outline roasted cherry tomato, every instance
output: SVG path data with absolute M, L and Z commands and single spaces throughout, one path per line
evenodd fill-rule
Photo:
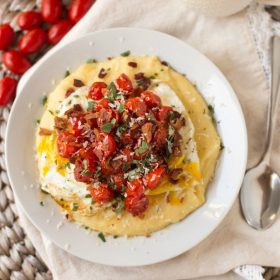
M 132 145 L 134 142 L 133 138 L 131 137 L 130 133 L 123 133 L 121 137 L 121 143 L 124 145 Z
M 97 112 L 101 110 L 103 108 L 107 109 L 111 107 L 109 107 L 110 101 L 107 99 L 103 99 L 101 100 L 97 103 L 96 103 L 94 107 L 94 111 Z
M 137 97 L 133 98 L 129 98 L 126 103 L 125 106 L 128 110 L 134 113 L 138 116 L 143 116 L 147 111 L 147 107 L 145 103 L 141 98 Z
M 108 108 L 101 108 L 98 112 L 99 115 L 97 119 L 97 123 L 98 127 L 102 127 L 104 125 L 108 123 L 114 119 L 116 124 L 119 120 L 119 116 L 118 111 L 117 113 L 114 109 Z
M 27 32 L 20 40 L 19 43 L 19 48 L 21 52 L 27 54 L 31 54 L 39 51 L 45 44 L 47 40 L 47 35 L 45 31 L 41 28 L 37 28 Z
M 61 0 L 42 0 L 41 5 L 41 14 L 44 21 L 48 23 L 54 23 L 60 19 L 61 18 L 63 9 Z
M 65 158 L 69 158 L 70 157 L 79 150 L 80 147 L 79 146 L 77 142 L 76 144 L 76 138 L 74 135 L 74 134 L 67 132 L 61 132 L 58 137 L 57 140 L 57 148 L 60 156 Z
M 113 200 L 115 195 L 114 192 L 107 184 L 102 183 L 98 186 L 92 186 L 88 189 L 94 201 L 101 203 L 104 203 L 109 202 Z
M 116 143 L 112 135 L 106 133 L 100 132 L 97 139 L 97 142 L 94 148 L 94 151 L 99 160 L 106 159 L 112 155 L 115 152 L 116 148 Z
M 147 197 L 144 193 L 145 189 L 142 180 L 138 179 L 137 179 L 130 182 L 128 182 L 126 192 L 127 196 L 125 199 L 125 206 L 126 210 L 132 214 L 133 216 L 137 216 L 143 213 L 148 207 L 149 202 Z
M 144 180 L 146 186 L 151 190 L 155 189 L 160 183 L 162 180 L 165 174 L 165 168 L 161 167 L 159 167 L 149 172 L 146 176 Z
M 127 75 L 123 74 L 121 74 L 116 80 L 116 86 L 118 90 L 123 92 L 127 94 L 131 94 L 133 91 L 133 86 L 131 81 Z
M 127 183 L 125 179 L 124 180 L 124 175 L 123 173 L 119 173 L 115 175 L 112 175 L 112 180 L 114 184 L 117 191 L 120 192 L 124 192 L 124 191 L 126 187 L 126 183 Z
M 10 25 L 8 24 L 4 24 L 0 25 L 0 50 L 3 50 L 9 48 L 13 41 L 14 37 L 14 31 Z
M 28 11 L 20 13 L 17 19 L 17 23 L 20 29 L 25 30 L 30 30 L 39 27 L 42 21 L 41 16 L 41 14 L 35 11 L 31 11 Z
M 155 144 L 156 148 L 159 149 L 164 148 L 164 147 L 166 144 L 167 143 L 166 140 L 168 137 L 168 132 L 166 128 L 162 125 L 160 125 L 156 130 L 153 137 Z
M 70 21 L 65 19 L 61 20 L 60 20 L 51 27 L 48 32 L 48 42 L 53 45 L 58 43 L 72 27 L 72 25 Z
M 78 159 L 76 159 L 75 164 L 74 173 L 74 177 L 76 181 L 85 183 L 89 183 L 91 182 L 93 177 L 93 173 L 88 169 L 85 166 L 84 160 Z
M 90 8 L 95 1 L 96 0 L 73 0 L 69 10 L 69 15 L 68 13 L 69 18 L 74 24 L 78 22 L 86 13 Z
M 16 91 L 17 84 L 17 80 L 13 78 L 7 76 L 0 80 L 0 105 L 2 106 L 8 104 L 15 95 Z
M 154 93 L 150 91 L 146 91 L 142 93 L 141 94 L 141 98 L 144 100 L 148 107 L 155 107 L 160 106 L 161 102 L 160 97 Z
M 156 119 L 159 121 L 163 122 L 168 121 L 170 114 L 173 110 L 170 106 L 162 106 L 158 109 L 160 110 L 156 113 Z
M 69 118 L 69 123 L 70 127 L 74 130 L 75 135 L 80 135 L 82 132 L 82 126 L 86 121 L 82 112 L 74 112 Z
M 18 51 L 12 50 L 4 53 L 2 57 L 3 64 L 11 71 L 16 74 L 21 75 L 27 71 L 31 66 L 31 64 L 25 56 L 21 53 Z
M 103 98 L 103 89 L 107 88 L 107 84 L 103 82 L 94 82 L 90 88 L 89 90 L 88 97 L 94 100 L 99 100 Z

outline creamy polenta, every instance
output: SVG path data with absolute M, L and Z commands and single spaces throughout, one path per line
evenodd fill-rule
M 37 154 L 42 190 L 50 194 L 74 221 L 82 225 L 108 234 L 133 236 L 149 234 L 181 220 L 204 203 L 206 188 L 214 174 L 221 144 L 211 113 L 205 101 L 194 86 L 183 76 L 154 56 L 137 57 L 129 56 L 115 58 L 101 62 L 92 61 L 82 66 L 62 80 L 49 95 L 46 104 L 46 109 L 40 122 L 36 137 Z M 104 122 L 97 108 L 104 108 L 103 116 L 110 114 L 110 119 Z M 133 138 L 131 135 L 134 129 L 139 133 Z M 128 138 L 126 128 L 133 139 Z M 174 143 L 174 134 L 179 139 Z M 126 160 L 131 156 L 131 162 Z M 103 145 L 100 149 L 100 140 Z

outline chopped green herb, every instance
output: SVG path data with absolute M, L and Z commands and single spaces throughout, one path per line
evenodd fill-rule
M 70 167 L 70 162 L 67 162 L 64 166 L 64 167 L 69 169 Z
M 76 95 L 72 95 L 74 96 L 72 97 L 79 98 L 79 95 L 75 94 Z
M 45 106 L 47 102 L 48 99 L 47 96 L 44 96 L 42 100 L 42 105 Z
M 128 170 L 129 166 L 127 163 L 123 163 L 122 168 L 122 169 L 124 172 Z
M 54 115 L 54 112 L 50 110 L 48 110 L 51 115 Z
M 127 124 L 126 123 L 122 123 L 124 124 L 119 125 L 117 129 L 116 134 L 118 137 L 122 137 L 120 136 L 125 132 L 127 128 Z
M 72 211 L 77 211 L 79 207 L 79 204 L 77 203 L 73 203 L 72 207 Z
M 88 109 L 91 113 L 92 112 L 95 104 L 95 102 L 91 101 L 89 101 L 88 104 Z
M 89 59 L 85 62 L 88 64 L 95 63 L 97 63 L 97 60 L 92 58 L 93 59 Z
M 118 109 L 116 110 L 120 113 L 122 113 L 124 110 L 124 104 L 122 103 L 120 103 Z
M 85 158 L 83 161 L 84 168 L 87 170 L 88 168 L 88 162 Z
M 65 73 L 64 77 L 66 78 L 67 77 L 70 75 L 70 71 L 68 69 Z
M 140 168 L 136 168 L 129 171 L 129 172 L 124 175 L 124 177 L 128 179 L 130 181 L 131 181 L 135 180 L 138 176 L 139 174 L 140 176 L 141 170 Z
M 91 198 L 91 195 L 90 194 L 86 194 L 85 197 L 86 198 Z
M 40 205 L 43 206 L 44 206 L 44 202 L 42 201 L 40 201 Z
M 99 238 L 104 242 L 106 242 L 106 240 L 104 235 L 101 231 L 98 235 Z
M 152 114 L 148 114 L 147 119 L 151 121 L 156 121 L 156 119 L 154 115 Z
M 129 56 L 131 52 L 129 50 L 127 51 L 126 51 L 120 54 L 121 56 L 125 57 Z
M 116 99 L 117 95 L 117 91 L 114 83 L 112 82 L 110 83 L 108 89 L 109 87 L 109 93 L 108 98 L 110 102 L 112 102 Z
M 67 104 L 67 105 L 71 105 L 72 101 L 73 100 L 69 100 Z
M 116 239 L 120 236 L 117 235 L 114 235 L 113 238 Z
M 37 124 L 40 124 L 40 120 L 38 118 L 36 121 Z
M 95 203 L 94 199 L 92 199 L 91 204 L 93 205 Z
M 142 154 L 146 152 L 150 147 L 148 143 L 144 140 L 140 143 L 142 144 L 135 150 L 136 155 Z
M 80 173 L 83 175 L 91 174 L 89 173 L 91 172 L 87 169 L 84 170 Z
M 225 147 L 223 143 L 221 141 L 220 143 L 220 151 L 224 149 Z
M 101 130 L 106 133 L 110 133 L 112 129 L 114 124 L 116 123 L 116 119 L 113 118 L 111 121 L 105 124 L 101 127 Z
M 116 208 L 115 211 L 116 214 L 120 214 L 124 208 L 124 203 L 121 199 L 118 203 Z

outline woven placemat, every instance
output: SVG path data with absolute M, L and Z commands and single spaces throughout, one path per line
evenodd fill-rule
M 19 224 L 17 211 L 12 190 L 10 186 L 6 171 L 4 149 L 4 141 L 6 127 L 11 105 L 4 108 L 0 108 L 0 280 L 48 280 L 52 279 L 52 274 L 42 260 L 28 237 L 24 232 L 23 228 Z M 0 0 L 0 23 L 5 22 L 9 22 L 13 28 L 17 31 L 16 18 L 19 12 L 32 9 L 37 9 L 40 4 L 40 0 Z M 267 268 L 264 277 L 267 280 L 280 280 L 280 268 Z M 5 70 L 0 67 L 0 78 L 5 74 Z M 38 56 L 32 58 L 35 62 L 47 49 Z M 69 4 L 69 0 L 64 0 L 64 4 Z

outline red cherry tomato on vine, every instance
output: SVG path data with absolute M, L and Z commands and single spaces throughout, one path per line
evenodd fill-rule
M 60 19 L 62 15 L 62 12 L 63 8 L 61 0 L 42 0 L 41 7 L 41 14 L 44 21 L 48 23 L 54 23 Z
M 103 89 L 107 88 L 107 84 L 103 82 L 94 82 L 90 88 L 89 90 L 88 97 L 94 100 L 101 100 L 99 99 L 103 98 Z
M 133 86 L 131 81 L 127 75 L 123 74 L 121 74 L 116 80 L 116 85 L 117 89 L 127 94 L 131 94 L 133 91 Z
M 57 44 L 65 35 L 72 27 L 72 25 L 70 21 L 65 19 L 63 19 L 54 24 L 49 30 L 48 33 L 48 40 L 50 44 Z
M 112 201 L 115 195 L 114 192 L 107 184 L 101 183 L 99 186 L 95 187 L 89 187 L 89 189 L 88 189 L 91 195 L 95 202 L 104 203 Z
M 134 113 L 138 116 L 140 116 L 144 115 L 147 111 L 147 107 L 145 103 L 141 98 L 137 97 L 133 98 L 129 98 L 126 103 L 125 106 L 128 110 Z
M 75 24 L 76 23 L 83 17 L 90 8 L 95 1 L 96 0 L 73 0 L 71 6 L 70 6 L 68 15 L 70 20 Z
M 34 28 L 39 27 L 42 21 L 40 13 L 39 13 L 35 11 L 27 11 L 20 13 L 20 14 L 17 19 L 17 23 L 20 29 L 25 30 L 30 30 Z
M 12 50 L 4 53 L 2 57 L 3 64 L 11 71 L 16 74 L 21 75 L 27 71 L 31 66 L 31 64 L 27 58 L 21 53 L 18 51 Z
M 16 91 L 17 84 L 17 80 L 13 78 L 7 76 L 0 80 L 0 105 L 2 106 L 8 104 L 15 95 Z
M 20 40 L 19 43 L 19 48 L 21 52 L 27 54 L 31 54 L 39 51 L 45 44 L 47 39 L 47 35 L 45 31 L 41 28 L 37 28 L 27 32 Z
M 4 24 L 0 25 L 0 50 L 3 50 L 9 48 L 13 41 L 14 37 L 14 31 L 10 25 L 8 24 Z
M 165 168 L 161 167 L 159 167 L 151 171 L 146 175 L 145 180 L 146 186 L 151 190 L 155 189 L 160 183 L 163 178 L 165 174 Z

